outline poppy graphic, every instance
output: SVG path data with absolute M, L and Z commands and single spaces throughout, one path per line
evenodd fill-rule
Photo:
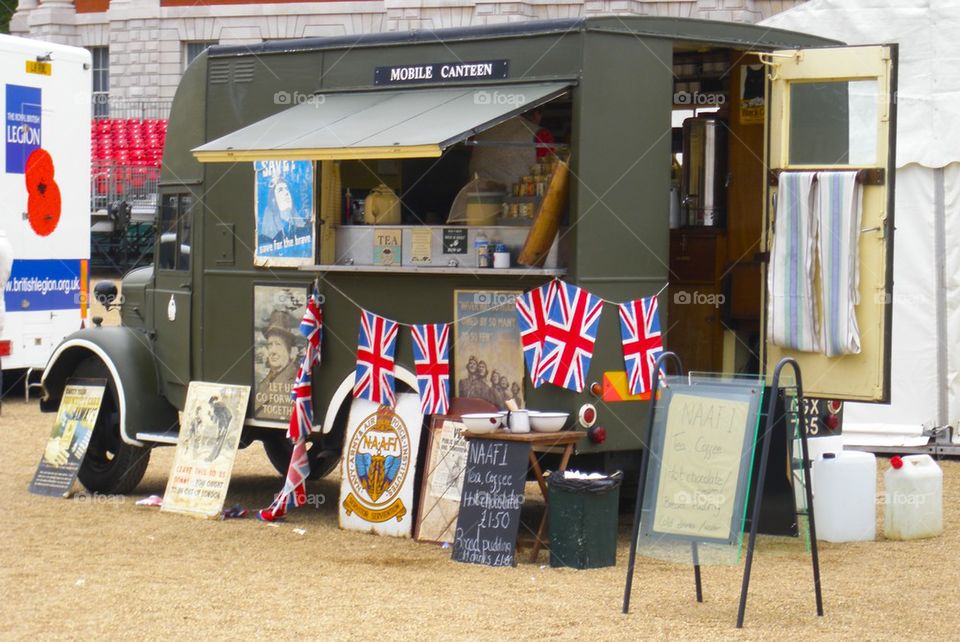
M 39 148 L 31 153 L 26 162 L 25 171 L 25 180 L 28 193 L 27 213 L 29 222 L 35 233 L 41 236 L 48 236 L 56 229 L 61 215 L 61 195 L 59 187 L 54 179 L 54 164 L 51 156 L 46 150 Z

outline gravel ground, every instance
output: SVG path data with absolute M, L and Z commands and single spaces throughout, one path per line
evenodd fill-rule
M 734 629 L 742 567 L 708 567 L 703 570 L 705 603 L 695 603 L 691 567 L 638 558 L 631 614 L 620 614 L 626 565 L 630 516 L 622 517 L 616 567 L 583 571 L 550 568 L 543 552 L 537 564 L 523 556 L 518 567 L 495 569 L 451 562 L 448 551 L 438 546 L 338 530 L 336 510 L 338 484 L 333 476 L 307 486 L 319 505 L 299 509 L 276 527 L 253 520 L 206 521 L 134 506 L 136 498 L 163 492 L 174 451 L 158 449 L 135 496 L 55 498 L 32 496 L 26 491 L 55 416 L 41 414 L 35 404 L 13 399 L 4 403 L 0 431 L 6 463 L 0 473 L 0 634 L 5 638 L 61 638 L 214 639 L 248 637 L 355 639 L 635 639 L 639 638 L 722 639 L 957 639 L 960 635 L 955 593 L 960 582 L 958 519 L 960 463 L 944 462 L 946 534 L 936 539 L 908 542 L 883 541 L 820 546 L 826 616 L 816 618 L 809 557 L 797 542 L 756 557 L 744 630 Z M 227 503 L 263 508 L 282 484 L 257 444 L 239 454 Z M 878 534 L 884 512 L 878 507 Z

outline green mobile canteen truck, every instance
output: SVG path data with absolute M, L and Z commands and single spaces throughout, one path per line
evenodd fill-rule
M 286 388 L 276 388 L 296 350 L 268 338 L 294 336 L 297 310 L 314 282 L 323 298 L 324 332 L 321 366 L 314 372 L 314 425 L 310 453 L 315 476 L 328 473 L 339 460 L 354 380 L 360 308 L 406 324 L 463 320 L 474 304 L 498 304 L 558 277 L 615 303 L 657 294 L 666 347 L 679 353 L 689 371 L 764 372 L 786 354 L 799 358 L 809 396 L 877 402 L 888 401 L 896 46 L 852 47 L 802 34 L 742 24 L 641 17 L 598 17 L 428 31 L 374 34 L 211 47 L 186 70 L 173 102 L 164 154 L 155 265 L 129 272 L 122 281 L 121 327 L 91 327 L 71 335 L 57 348 L 44 373 L 44 410 L 56 409 L 68 377 L 106 377 L 109 389 L 80 477 L 89 490 L 129 492 L 143 476 L 151 446 L 175 443 L 188 383 L 194 379 L 252 386 L 242 445 L 261 440 L 274 466 L 285 471 L 290 449 L 284 437 Z M 863 192 L 858 315 L 861 352 L 834 358 L 765 344 L 766 271 L 771 259 L 773 210 L 781 171 L 855 169 Z M 549 385 L 533 388 L 522 368 L 500 364 L 500 392 L 522 397 L 529 408 L 570 411 L 569 428 L 604 427 L 579 443 L 575 456 L 592 468 L 630 468 L 646 430 L 646 404 L 624 391 L 620 329 L 615 306 L 605 306 L 593 359 L 581 393 Z M 518 266 L 517 258 L 556 163 L 537 159 L 536 150 L 569 158 L 570 177 L 560 229 L 540 266 Z M 469 181 L 485 179 L 472 165 L 482 149 L 499 147 L 503 158 L 532 158 L 527 175 L 462 190 Z M 400 332 L 395 370 L 398 389 L 416 388 L 410 335 Z M 451 341 L 451 393 L 457 396 L 471 356 Z M 537 123 L 525 141 L 496 139 L 504 124 Z M 509 267 L 481 267 L 487 247 L 510 254 Z M 516 365 L 523 358 L 519 345 L 499 356 Z

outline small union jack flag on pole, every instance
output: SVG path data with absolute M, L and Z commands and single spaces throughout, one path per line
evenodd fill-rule
M 446 414 L 449 407 L 449 372 L 449 324 L 444 324 L 412 325 L 413 348 L 417 381 L 420 395 L 421 411 L 424 415 L 435 414 Z
M 629 392 L 635 395 L 649 393 L 656 360 L 663 351 L 662 339 L 658 313 L 658 304 L 656 295 L 620 304 L 619 311 L 624 359 L 628 377 Z
M 304 316 L 300 325 L 300 331 L 307 339 L 307 343 L 291 394 L 293 406 L 286 436 L 293 445 L 292 454 L 283 489 L 268 508 L 258 511 L 257 516 L 263 521 L 273 521 L 283 518 L 290 509 L 301 506 L 306 502 L 305 483 L 310 474 L 310 466 L 306 446 L 306 441 L 312 428 L 313 419 L 312 398 L 312 369 L 320 364 L 320 349 L 322 334 L 322 313 L 319 307 L 319 296 L 315 288 L 309 297 Z
M 357 352 L 357 361 L 353 394 L 355 398 L 363 398 L 380 405 L 395 406 L 394 356 L 398 329 L 398 323 L 364 310 L 361 313 L 361 320 Z
M 583 391 L 596 340 L 603 303 L 603 299 L 573 285 L 558 280 L 544 328 L 543 350 L 538 370 L 538 378 L 546 382 L 579 392 Z
M 516 307 L 525 363 L 534 387 L 539 387 L 542 382 L 537 376 L 543 351 L 544 331 L 547 316 L 556 287 L 556 280 L 521 295 L 516 298 Z

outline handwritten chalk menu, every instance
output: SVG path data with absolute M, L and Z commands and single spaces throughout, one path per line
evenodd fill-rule
M 665 536 L 700 542 L 734 543 L 742 528 L 753 442 L 757 425 L 761 386 L 725 385 L 715 383 L 710 385 L 673 385 L 664 397 L 665 412 L 658 409 L 657 421 L 652 429 L 650 461 L 645 492 L 641 533 L 660 538 Z
M 486 439 L 470 439 L 452 558 L 457 561 L 495 566 L 510 566 L 514 564 L 516 542 L 527 471 L 530 444 Z

